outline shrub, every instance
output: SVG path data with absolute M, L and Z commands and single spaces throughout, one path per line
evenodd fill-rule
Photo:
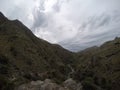
M 14 84 L 12 83 L 6 78 L 5 77 L 0 75 L 0 90 L 14 90 Z
M 83 90 L 97 90 L 97 86 L 93 83 L 93 79 L 90 77 L 85 78 L 82 82 L 83 88 Z

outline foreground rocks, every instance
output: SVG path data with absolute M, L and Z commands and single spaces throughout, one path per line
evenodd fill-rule
M 59 85 L 55 83 L 49 79 L 43 80 L 45 81 L 39 81 L 41 80 L 37 81 L 31 81 L 30 83 L 24 84 L 20 86 L 17 88 L 15 89 L 18 90 L 82 90 L 82 85 L 79 83 L 77 83 L 72 79 L 71 78 L 69 79 L 65 81 L 64 81 L 62 85 Z
M 64 80 L 63 86 L 67 88 L 69 89 L 67 90 L 82 90 L 82 86 L 81 83 L 76 83 L 76 81 L 75 81 L 71 78 L 69 79 L 65 81 Z

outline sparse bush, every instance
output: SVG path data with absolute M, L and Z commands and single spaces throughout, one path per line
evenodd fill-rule
M 88 77 L 86 79 L 82 81 L 83 89 L 84 90 L 99 90 L 96 88 L 98 88 L 94 83 L 92 78 Z
M 31 60 L 27 60 L 26 63 L 27 65 L 31 66 L 32 65 L 32 61 Z
M 17 56 L 17 52 L 14 47 L 11 47 L 10 50 L 12 52 L 13 56 Z
M 8 74 L 8 67 L 7 66 L 1 65 L 0 68 L 0 74 Z
M 12 83 L 6 78 L 5 77 L 0 75 L 0 90 L 14 90 L 14 84 Z
M 6 65 L 7 63 L 8 65 L 8 59 L 4 56 L 0 55 L 0 64 Z
M 7 58 L 4 56 L 0 55 L 0 74 L 7 74 L 8 72 L 8 62 L 9 62 Z

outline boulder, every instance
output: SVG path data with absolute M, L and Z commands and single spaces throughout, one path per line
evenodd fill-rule
M 82 86 L 81 83 L 76 83 L 76 81 L 75 81 L 71 78 L 67 79 L 66 82 L 65 80 L 63 84 L 64 86 L 64 87 L 68 88 L 70 90 L 82 90 Z
M 44 80 L 46 81 L 39 81 L 41 80 L 37 81 L 31 81 L 30 83 L 21 85 L 15 90 L 68 90 L 66 89 L 65 88 L 60 86 L 61 85 L 57 85 L 57 84 L 52 82 L 52 80 L 48 79 Z
M 71 78 L 63 82 L 63 85 L 59 85 L 53 82 L 51 81 L 53 80 L 47 79 L 43 81 L 37 80 L 39 81 L 31 81 L 30 83 L 24 84 L 19 86 L 16 90 L 82 90 L 82 85 L 79 83 L 77 83 Z

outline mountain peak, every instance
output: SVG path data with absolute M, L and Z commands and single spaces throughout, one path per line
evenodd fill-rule
M 7 21 L 7 19 L 1 11 L 0 14 L 0 23 L 4 22 L 6 19 Z
M 0 13 L 0 19 L 2 18 L 6 18 L 5 17 L 1 11 Z

